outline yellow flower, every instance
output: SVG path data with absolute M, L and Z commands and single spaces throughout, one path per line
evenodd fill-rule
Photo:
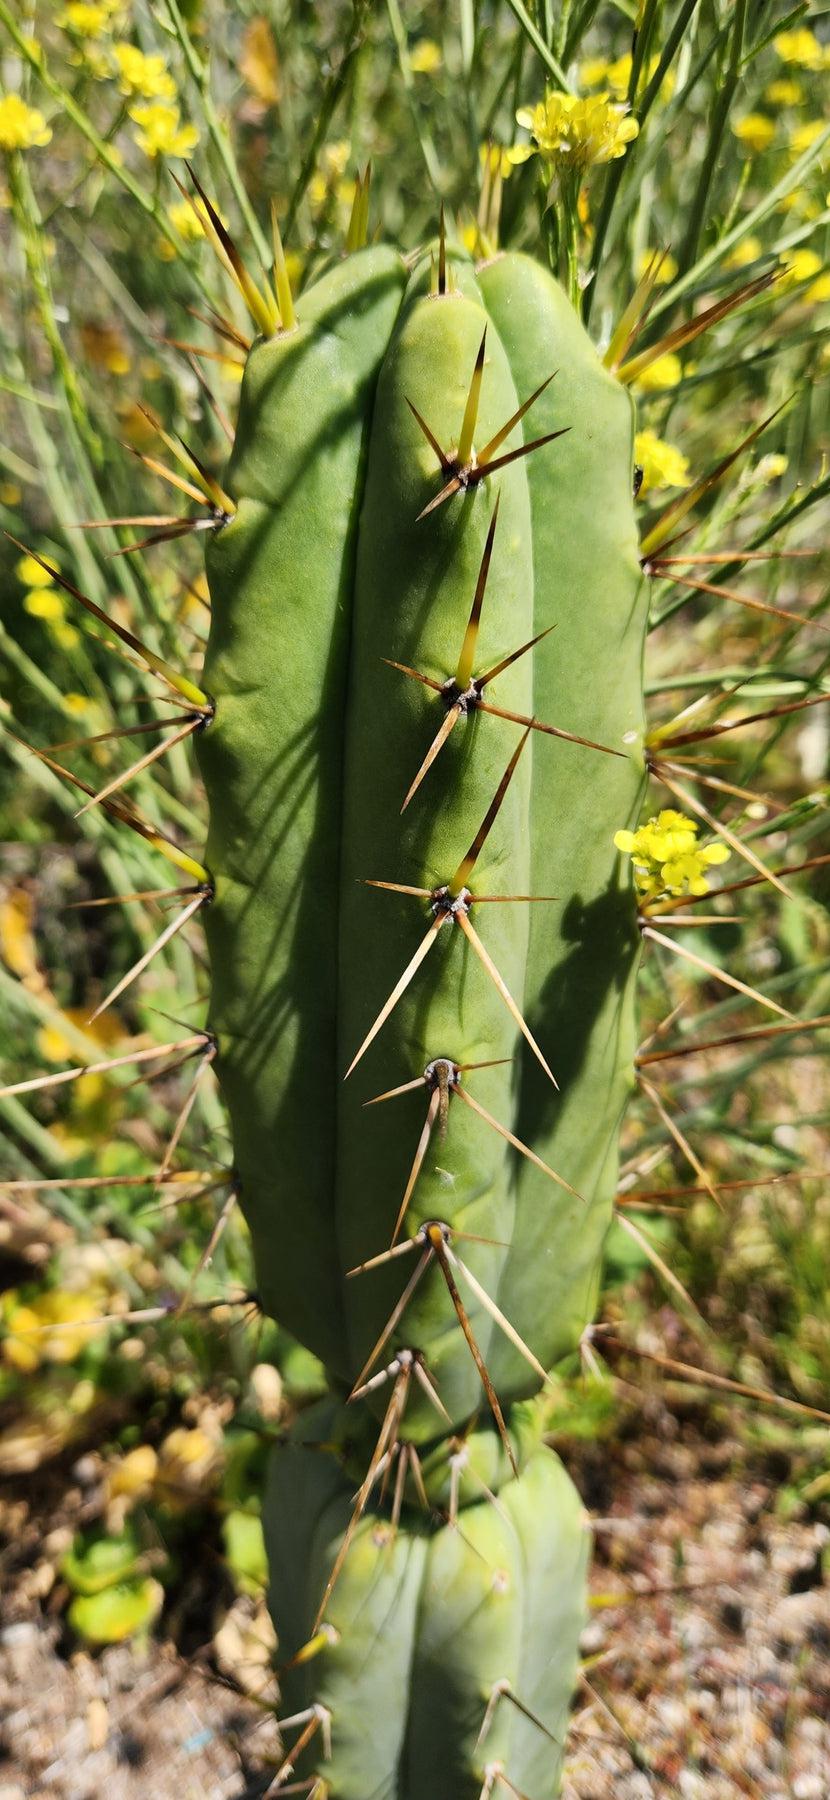
M 269 108 L 278 104 L 281 96 L 281 77 L 279 57 L 271 26 L 266 18 L 256 14 L 246 26 L 242 38 L 238 59 L 239 71 L 256 102 L 262 108 Z
M 89 321 L 81 326 L 80 335 L 87 358 L 93 366 L 117 375 L 126 374 L 131 366 L 131 358 L 125 342 L 116 326 L 112 324 Z
M 637 383 L 640 390 L 659 392 L 676 386 L 682 378 L 683 369 L 679 356 L 673 352 L 667 352 L 658 358 L 638 376 Z
M 27 554 L 18 560 L 14 567 L 14 571 L 21 583 L 30 588 L 40 588 L 50 586 L 54 578 L 54 574 L 58 572 L 57 563 L 51 562 L 46 568 L 33 556 Z
M 173 227 L 186 242 L 194 242 L 204 237 L 205 233 L 204 223 L 205 213 L 199 202 L 195 208 L 187 199 L 171 204 L 168 210 L 168 218 Z
M 597 58 L 588 59 L 579 66 L 579 76 L 581 85 L 589 88 L 601 86 L 608 88 L 615 99 L 627 101 L 632 69 L 632 58 L 630 52 L 613 61 Z M 639 84 L 642 89 L 653 78 L 659 62 L 659 55 L 654 55 L 645 68 L 640 71 Z M 661 96 L 665 99 L 670 98 L 674 88 L 674 76 L 667 72 L 661 85 Z
M 640 900 L 654 899 L 664 894 L 679 896 L 686 894 L 700 895 L 709 891 L 706 869 L 726 862 L 730 855 L 728 847 L 719 841 L 704 847 L 697 844 L 698 822 L 673 809 L 666 809 L 652 817 L 635 832 L 623 830 L 617 832 L 613 840 L 616 848 L 632 857 L 635 885 Z
M 70 0 L 56 19 L 57 25 L 82 38 L 97 38 L 105 34 L 110 24 L 110 16 L 113 9 L 101 0 Z
M 41 994 L 46 988 L 46 982 L 38 966 L 34 930 L 35 910 L 33 898 L 28 889 L 18 887 L 9 889 L 4 898 L 0 899 L 0 955 L 8 967 L 27 989 Z
M 112 53 L 119 75 L 119 91 L 126 96 L 153 99 L 174 100 L 176 95 L 175 85 L 161 55 L 146 55 L 136 46 L 128 42 L 114 44 Z
M 550 163 L 563 169 L 583 170 L 595 164 L 603 164 L 623 156 L 629 143 L 638 136 L 639 124 L 626 114 L 623 106 L 611 103 L 604 93 L 585 99 L 555 91 L 535 106 L 519 108 L 517 122 L 531 133 L 534 143 L 514 146 L 508 152 L 511 163 L 522 163 L 535 154 L 540 154 Z
M 675 447 L 660 439 L 652 429 L 644 429 L 635 435 L 634 455 L 635 463 L 642 469 L 641 496 L 657 488 L 674 487 L 688 487 L 690 483 L 688 459 Z
M 122 1040 L 124 1033 L 121 1021 L 108 1010 L 93 1022 L 89 1023 L 89 1007 L 66 1008 L 62 1016 L 70 1025 L 84 1031 L 88 1037 L 98 1044 L 104 1053 Z M 73 1051 L 72 1039 L 64 1034 L 57 1023 L 43 1025 L 39 1030 L 36 1039 L 38 1051 L 45 1060 L 55 1064 L 63 1064 L 78 1054 Z
M 777 210 L 785 213 L 791 211 L 799 217 L 809 221 L 815 219 L 819 216 L 821 209 L 817 201 L 813 199 L 804 187 L 798 187 L 783 196 L 777 205 Z
M 76 627 L 60 619 L 52 627 L 52 635 L 61 648 L 68 651 L 73 650 L 78 644 L 80 640 L 80 634 Z
M 7 1332 L 2 1341 L 2 1354 L 5 1361 L 22 1373 L 32 1373 L 38 1366 L 40 1358 L 38 1340 L 40 1333 L 40 1321 L 37 1314 L 29 1307 L 19 1305 L 10 1309 L 7 1319 Z
M 791 134 L 789 140 L 789 150 L 795 160 L 808 150 L 825 129 L 825 123 L 819 120 L 807 121 L 795 129 Z
M 188 1428 L 180 1427 L 170 1432 L 160 1446 L 155 1483 L 157 1495 L 173 1510 L 191 1504 L 214 1484 L 221 1470 L 223 1458 L 221 1448 L 201 1427 Z
M 812 31 L 804 26 L 795 30 L 781 33 L 773 39 L 773 45 L 782 61 L 813 71 L 819 71 L 826 65 L 827 54 Z
M 139 128 L 136 137 L 137 146 L 151 159 L 161 155 L 180 157 L 187 156 L 195 147 L 199 140 L 199 132 L 195 126 L 181 123 L 179 106 L 167 101 L 159 100 L 146 102 L 129 109 L 130 116 Z
M 804 96 L 801 84 L 791 78 L 779 78 L 769 84 L 764 94 L 765 99 L 771 106 L 791 107 L 800 104 Z
M 410 52 L 410 65 L 414 73 L 429 75 L 433 74 L 442 66 L 443 58 L 440 46 L 434 41 L 425 37 L 414 44 Z
M 31 589 L 23 599 L 24 610 L 32 616 L 53 623 L 63 621 L 65 614 L 63 597 L 59 591 L 51 587 Z
M 96 80 L 105 81 L 112 77 L 112 66 L 107 46 L 87 39 L 69 56 L 70 63 L 81 68 Z
M 321 165 L 324 172 L 331 181 L 343 176 L 347 168 L 351 151 L 350 141 L 346 140 L 337 140 L 325 146 L 321 154 Z
M 788 457 L 780 453 L 768 453 L 760 458 L 756 464 L 741 478 L 741 487 L 743 491 L 768 485 L 781 478 L 788 468 Z
M 665 285 L 674 280 L 678 272 L 678 265 L 675 258 L 667 252 L 662 255 L 656 279 L 657 285 Z M 646 271 L 658 253 L 652 248 L 648 248 L 639 255 L 637 266 L 637 275 L 642 276 Z
M 52 137 L 51 129 L 47 124 L 43 114 L 36 108 L 28 106 L 18 94 L 0 95 L 0 148 L 7 151 L 15 151 L 47 145 Z
M 12 1366 L 29 1373 L 43 1362 L 66 1363 L 74 1361 L 103 1327 L 97 1321 L 104 1303 L 101 1292 L 96 1288 L 77 1293 L 54 1288 L 25 1303 L 19 1303 L 13 1290 L 6 1296 L 5 1309 L 6 1334 L 2 1346 L 3 1356 Z
M 324 147 L 321 153 L 320 162 L 309 183 L 308 198 L 313 211 L 320 212 L 334 196 L 346 211 L 350 209 L 354 198 L 355 188 L 354 179 L 345 176 L 350 154 L 350 143 L 346 140 L 338 140 Z
M 806 248 L 800 248 L 785 253 L 780 257 L 781 264 L 785 272 L 780 279 L 779 286 L 788 289 L 809 281 L 819 274 L 823 266 L 821 257 L 813 250 Z
M 775 136 L 776 129 L 774 121 L 757 112 L 751 112 L 732 122 L 732 130 L 738 140 L 756 153 L 762 153 L 770 144 Z
M 0 485 L 0 502 L 10 508 L 16 507 L 22 498 L 22 490 L 17 482 L 3 481 Z
M 203 203 L 197 199 L 194 204 L 187 200 L 183 199 L 170 205 L 167 214 L 169 221 L 182 240 L 188 244 L 198 242 L 205 237 L 205 223 L 207 216 Z M 159 237 L 156 250 L 163 261 L 173 261 L 178 251 L 167 237 Z M 159 379 L 160 369 L 155 365 L 152 376 L 144 365 L 141 371 L 145 379 Z M 217 209 L 218 215 L 224 225 L 228 222 L 223 213 Z M 290 269 L 291 259 L 289 254 L 288 261 Z
M 106 1491 L 108 1501 L 118 1497 L 134 1501 L 146 1498 L 152 1487 L 157 1472 L 158 1456 L 151 1445 L 139 1445 L 110 1465 L 106 1472 Z
M 725 260 L 725 266 L 739 268 L 757 259 L 762 253 L 762 245 L 760 239 L 750 233 L 736 245 Z

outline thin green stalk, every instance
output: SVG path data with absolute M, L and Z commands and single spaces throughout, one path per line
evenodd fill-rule
M 557 57 L 562 66 L 566 61 L 565 53 L 572 8 L 572 0 L 560 0 L 559 20 L 554 34 L 551 30 L 551 7 L 548 0 L 546 0 L 545 8 L 546 28 L 546 37 L 548 42 L 554 44 Z
M 583 300 L 583 318 L 588 324 L 597 284 L 596 277 L 600 267 L 618 191 L 626 169 L 635 159 L 627 155 L 608 165 L 602 203 L 597 223 L 590 267 L 594 278 L 586 288 Z M 685 0 L 667 38 L 654 75 L 648 84 L 640 101 L 633 111 L 641 129 L 656 98 L 666 74 L 673 61 L 700 0 Z M 636 147 L 640 142 L 639 137 L 635 142 L 635 158 Z
M 830 493 L 830 474 L 794 500 L 786 502 L 751 538 L 746 548 L 751 551 L 763 548 L 770 539 Z M 688 603 L 693 594 L 693 589 L 667 603 L 651 622 L 651 628 L 656 629 Z M 738 556 L 731 562 L 718 568 L 718 585 L 727 585 L 746 567 L 745 560 Z
M 40 213 L 22 156 L 16 152 L 8 158 L 8 175 L 13 217 L 21 240 L 40 325 L 49 347 L 75 431 L 86 455 L 94 468 L 99 471 L 104 465 L 104 446 L 91 424 L 73 365 L 68 355 L 57 324 L 49 274 L 44 253 Z
M 678 256 L 681 273 L 685 273 L 693 263 L 702 231 L 711 189 L 727 123 L 740 78 L 740 69 L 747 19 L 747 0 L 736 0 L 736 5 L 727 66 L 712 114 L 707 142 L 689 214 L 688 226 Z
M 198 55 L 176 0 L 165 0 L 165 4 L 191 77 L 198 90 L 208 134 L 218 154 L 237 203 L 250 235 L 263 270 L 268 276 L 273 260 L 273 250 L 261 228 L 241 177 L 231 141 L 217 111 L 210 90 L 209 66 Z
M 438 195 L 442 192 L 442 175 L 431 133 L 425 123 L 415 97 L 415 82 L 409 55 L 406 31 L 397 0 L 386 0 L 388 16 L 396 49 L 401 76 L 430 182 Z
M 366 8 L 366 0 L 353 0 L 351 24 L 339 63 L 329 78 L 316 115 L 316 124 L 310 145 L 291 194 L 282 232 L 283 244 L 287 247 L 296 222 L 297 216 L 316 165 L 320 149 L 326 138 L 330 124 L 342 97 L 363 38 Z
M 707 274 L 744 238 L 754 233 L 756 228 L 805 178 L 811 169 L 819 160 L 830 139 L 830 124 L 781 179 L 770 189 L 750 212 L 722 237 L 655 302 L 650 316 L 652 321 L 675 303 L 681 295 L 702 282 Z
M 17 380 L 9 376 L 0 375 L 0 390 L 46 410 L 59 411 L 59 403 L 52 395 L 43 393 L 33 388 L 26 382 Z
M 521 0 L 507 0 L 507 4 L 514 15 L 526 36 L 537 52 L 548 71 L 554 78 L 559 88 L 568 93 L 573 92 L 573 87 L 559 61 L 547 44 Z
M 40 1123 L 14 1095 L 0 1099 L 0 1115 L 12 1131 L 26 1142 L 41 1160 L 42 1165 L 58 1173 L 65 1169 L 70 1158 L 68 1151 L 53 1134 Z

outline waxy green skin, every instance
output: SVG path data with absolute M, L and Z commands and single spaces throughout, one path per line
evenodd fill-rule
M 585 1208 L 564 1198 L 552 1213 L 546 1209 L 549 1183 L 524 1160 L 515 1169 L 524 1232 L 508 1257 L 497 1298 L 508 1316 L 538 1316 L 543 1328 L 533 1345 L 548 1368 L 573 1347 L 595 1311 L 603 1242 L 611 1219 L 617 1178 L 619 1126 L 634 1084 L 635 1018 L 634 993 L 640 954 L 630 882 L 612 846 L 614 830 L 637 819 L 646 785 L 642 665 L 648 607 L 648 584 L 641 570 L 632 493 L 634 416 L 631 395 L 606 371 L 561 288 L 530 257 L 514 254 L 497 258 L 480 272 L 479 282 L 522 394 L 537 385 L 541 343 L 558 374 L 529 415 L 536 436 L 566 423 L 569 435 L 525 463 L 531 502 L 535 583 L 534 630 L 556 627 L 534 650 L 534 706 L 539 717 L 626 753 L 625 761 L 561 743 L 539 742 L 534 763 L 532 889 L 561 896 L 555 908 L 533 908 L 525 987 L 528 1023 L 546 1047 L 561 1089 L 557 1097 L 524 1049 L 516 1129 L 519 1136 L 570 1180 L 587 1202 Z M 515 1353 L 504 1340 L 492 1346 L 499 1391 L 518 1376 Z
M 298 306 L 299 330 L 253 348 L 243 382 L 237 436 L 226 479 L 238 512 L 210 543 L 207 562 L 213 605 L 204 679 L 216 709 L 197 749 L 211 809 L 206 858 L 216 889 L 205 920 L 211 966 L 210 1027 L 217 1036 L 220 1083 L 230 1113 L 234 1160 L 253 1237 L 262 1303 L 345 1379 L 343 1296 L 333 1223 L 336 1175 L 335 1098 L 338 1083 L 336 987 L 342 743 L 357 515 L 374 384 L 404 286 L 404 268 L 393 250 L 367 250 L 338 267 Z
M 359 1527 L 326 1614 L 339 1639 L 315 1659 L 283 1676 L 281 1710 L 289 1716 L 316 1701 L 332 1715 L 332 1758 L 326 1761 L 316 1740 L 297 1773 L 319 1772 L 336 1800 L 478 1800 L 488 1763 L 502 1761 L 511 1781 L 533 1800 L 548 1800 L 558 1792 L 579 1637 L 584 1621 L 583 1587 L 591 1539 L 580 1500 L 557 1458 L 529 1431 L 519 1450 L 522 1474 L 501 1487 L 498 1508 L 480 1491 L 462 1508 L 458 1529 L 409 1510 L 396 1536 L 385 1519 L 369 1515 Z M 272 1573 L 269 1600 L 281 1631 L 279 1656 L 287 1661 L 309 1638 L 320 1594 L 350 1512 L 353 1489 L 330 1457 L 297 1444 L 274 1454 L 264 1519 Z M 551 1734 L 550 1738 L 506 1699 L 499 1699 L 483 1742 L 478 1742 L 493 1689 L 504 1681 Z M 481 1432 L 468 1445 L 469 1458 L 490 1457 Z
M 430 297 L 424 261 L 409 276 L 393 252 L 371 249 L 337 265 L 299 301 L 299 329 L 253 348 L 243 384 L 238 435 L 225 484 L 239 508 L 210 544 L 212 624 L 204 678 L 217 710 L 199 748 L 212 819 L 206 857 L 216 892 L 207 917 L 218 1072 L 230 1110 L 236 1164 L 263 1305 L 325 1362 L 335 1395 L 347 1395 L 415 1266 L 417 1252 L 350 1280 L 349 1269 L 388 1247 L 430 1096 L 426 1086 L 372 1108 L 367 1099 L 420 1076 L 435 1059 L 495 1065 L 460 1076 L 470 1094 L 580 1192 L 573 1199 L 451 1094 L 445 1135 L 435 1129 L 403 1227 L 404 1239 L 432 1218 L 545 1368 L 575 1349 L 591 1317 L 616 1180 L 618 1123 L 632 1083 L 637 932 L 633 901 L 612 844 L 615 830 L 636 820 L 643 783 L 642 650 L 646 607 L 632 506 L 632 410 L 549 275 L 521 255 L 454 268 L 454 292 Z M 410 1482 L 397 1535 L 389 1540 L 389 1496 L 362 1520 L 325 1613 L 339 1641 L 286 1680 L 283 1713 L 317 1701 L 332 1709 L 333 1760 L 316 1762 L 332 1800 L 476 1800 L 494 1759 L 530 1800 L 554 1800 L 562 1761 L 546 1735 L 501 1701 L 485 1747 L 475 1747 L 492 1684 L 504 1678 L 561 1742 L 574 1674 L 587 1544 L 578 1498 L 553 1454 L 536 1441 L 513 1480 L 489 1424 L 473 1436 L 496 1506 L 466 1476 L 457 1529 L 420 1514 Z M 395 660 L 442 684 L 454 675 L 496 497 L 499 515 L 473 673 L 480 673 L 551 625 L 556 629 L 487 688 L 487 701 L 605 743 L 616 757 L 532 732 L 471 878 L 471 920 L 557 1076 L 557 1094 L 455 921 L 444 924 L 426 960 L 348 1080 L 345 1071 L 434 918 L 430 900 L 367 887 L 372 878 L 436 891 L 451 879 L 484 818 L 522 727 L 474 710 L 460 720 L 403 816 L 401 802 L 445 713 L 439 695 L 388 665 Z M 266 1513 L 281 1662 L 308 1636 L 391 1390 L 387 1384 L 351 1406 L 338 1445 L 280 1451 Z M 377 1365 L 405 1346 L 419 1352 L 450 1419 L 442 1418 L 413 1379 L 400 1434 L 421 1450 L 432 1505 L 445 1513 L 456 1433 L 488 1417 L 480 1380 L 439 1268 L 428 1268 Z M 475 443 L 479 450 L 548 374 L 559 373 L 500 450 L 564 428 L 567 434 L 418 518 L 445 478 L 411 408 L 416 406 L 447 453 L 456 446 L 472 371 L 485 327 L 486 355 Z M 458 1285 L 511 1431 L 540 1381 L 458 1274 Z M 487 896 L 556 895 L 537 904 L 485 904 Z

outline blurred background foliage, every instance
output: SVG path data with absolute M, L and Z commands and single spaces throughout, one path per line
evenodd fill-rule
M 52 763 L 97 793 L 173 735 L 188 707 L 103 623 L 74 603 L 60 576 L 171 665 L 197 681 L 208 620 L 201 533 L 215 521 L 198 485 L 183 497 L 157 470 L 172 463 L 157 421 L 220 479 L 251 321 L 205 236 L 205 213 L 178 190 L 191 162 L 256 279 L 270 266 L 273 203 L 295 294 L 343 244 L 371 167 L 370 229 L 410 249 L 434 237 L 443 201 L 451 243 L 478 257 L 511 245 L 551 259 L 604 353 L 639 281 L 651 269 L 651 305 L 634 347 L 644 537 L 669 505 L 691 499 L 682 548 L 725 561 L 654 573 L 648 695 L 654 734 L 764 717 L 689 748 L 673 776 L 712 816 L 695 815 L 700 842 L 731 843 L 729 862 L 711 869 L 711 923 L 645 945 L 640 1018 L 647 1053 L 741 1035 L 773 1021 L 745 991 L 723 985 L 722 967 L 804 1021 L 830 1015 L 828 775 L 826 562 L 830 302 L 826 18 L 803 5 L 750 8 L 745 0 L 458 0 L 442 3 L 73 0 L 41 7 L 0 0 L 0 489 L 4 759 L 0 772 L 4 872 L 0 904 L 1 1047 L 8 1085 L 146 1052 L 146 1060 L 0 1096 L 0 1475 L 68 1523 L 45 1580 L 79 1638 L 94 1645 L 152 1629 L 167 1599 L 166 1629 L 179 1629 L 193 1532 L 264 1621 L 258 1503 L 266 1447 L 320 1382 L 320 1369 L 256 1310 L 244 1225 L 233 1203 L 227 1130 L 202 1042 L 207 975 L 196 916 L 94 1020 L 91 1016 L 194 893 L 194 874 L 164 859 L 171 845 L 198 859 L 206 821 L 186 736 L 135 772 L 113 798 L 164 835 L 161 846 L 83 796 Z M 827 1038 L 818 1027 L 655 1061 L 626 1123 L 618 1216 L 609 1240 L 602 1319 L 583 1366 L 560 1370 L 551 1428 L 563 1442 L 635 1430 L 639 1397 L 685 1362 L 768 1395 L 734 1402 L 747 1439 L 785 1448 L 782 1507 L 830 1499 L 827 1427 L 791 1407 L 826 1407 L 830 1366 Z M 161 526 L 80 523 L 189 513 L 200 529 L 123 554 Z M 680 328 L 748 284 L 751 291 L 699 337 Z M 774 870 L 808 864 L 784 901 L 742 848 Z M 688 804 L 655 782 L 643 817 Z M 811 555 L 751 561 L 765 547 Z M 702 479 L 755 434 L 710 486 Z M 728 1404 L 700 1382 L 700 1406 Z

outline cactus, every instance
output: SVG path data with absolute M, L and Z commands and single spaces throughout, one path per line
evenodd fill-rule
M 639 539 L 631 381 L 747 301 L 767 298 L 768 269 L 634 354 L 665 260 L 656 253 L 601 356 L 585 329 L 594 290 L 578 283 L 579 156 L 615 165 L 640 128 L 618 105 L 559 92 L 517 116 L 533 137 L 513 159 L 541 158 L 549 252 L 569 277 L 569 291 L 528 254 L 496 250 L 501 166 L 486 150 L 474 253 L 445 237 L 408 255 L 367 240 L 368 176 L 359 181 L 345 255 L 319 261 L 296 299 L 277 232 L 273 289 L 254 282 L 200 183 L 197 219 L 246 302 L 258 332 L 253 345 L 213 310 L 223 342 L 246 353 L 230 458 L 222 477 L 153 420 L 183 475 L 142 453 L 145 465 L 200 506 L 188 520 L 120 516 L 94 524 L 160 526 L 131 550 L 205 530 L 212 619 L 202 675 L 194 680 L 33 553 L 34 563 L 120 638 L 180 707 L 165 749 L 191 739 L 207 796 L 210 826 L 200 860 L 178 846 L 181 803 L 158 830 L 121 790 L 161 754 L 157 747 L 99 789 L 68 776 L 105 815 L 169 858 L 190 885 L 122 895 L 184 903 L 97 1008 L 102 1013 L 198 913 L 211 966 L 207 1026 L 182 1040 L 89 1062 L 90 1038 L 70 1019 L 80 1066 L 9 1086 L 2 1097 L 179 1053 L 202 1060 L 155 1179 L 167 1179 L 202 1071 L 212 1065 L 231 1121 L 232 1165 L 200 1191 L 230 1186 L 197 1276 L 238 1199 L 251 1235 L 258 1305 L 323 1363 L 329 1395 L 299 1416 L 273 1452 L 264 1515 L 279 1652 L 283 1749 L 273 1787 L 332 1800 L 404 1795 L 410 1800 L 556 1800 L 575 1678 L 591 1537 L 578 1493 L 550 1445 L 552 1371 L 587 1348 L 618 1185 L 618 1132 L 635 1083 L 710 1196 L 718 1191 L 652 1078 L 650 1063 L 827 1023 L 801 1019 L 666 931 L 712 921 L 676 909 L 706 892 L 706 869 L 734 853 L 781 889 L 756 850 L 703 802 L 754 795 L 682 760 L 701 741 L 826 699 L 824 688 L 732 721 L 678 717 L 646 732 L 642 654 L 654 581 L 753 607 L 790 626 L 804 617 L 722 586 L 813 498 L 782 506 L 747 549 L 699 554 L 703 576 L 678 573 L 669 552 L 688 515 L 764 427 L 681 493 Z M 786 1021 L 705 1041 L 637 1048 L 635 987 L 643 942 L 665 948 Z M 90 1638 L 131 1632 L 160 1602 L 119 1580 L 103 1596 L 78 1586 L 74 1612 Z M 55 328 L 49 340 L 91 465 L 96 448 Z M 16 1302 L 7 1317 L 24 1368 L 28 1333 L 62 1325 Z M 640 821 L 649 774 L 683 807 Z M 612 166 L 593 242 L 599 266 L 617 185 Z M 192 72 L 199 62 L 177 8 L 170 8 Z M 29 203 L 16 162 L 10 197 L 19 218 Z M 648 62 L 646 35 L 632 65 L 632 95 Z M 39 750 L 44 781 L 69 772 Z M 42 308 L 49 296 L 45 263 L 35 281 Z M 28 147 L 46 141 L 36 115 Z
M 578 1498 L 526 1406 L 590 1321 L 616 1181 L 618 1126 L 632 1081 L 637 915 L 613 842 L 615 825 L 637 818 L 644 778 L 641 664 L 646 605 L 633 511 L 633 410 L 628 392 L 606 371 L 555 279 L 525 255 L 502 255 L 478 270 L 440 244 L 437 289 L 423 256 L 408 273 L 388 249 L 362 249 L 331 269 L 302 296 L 291 323 L 250 350 L 225 488 L 234 510 L 208 546 L 212 625 L 202 681 L 215 710 L 197 745 L 210 808 L 208 938 L 217 1075 L 231 1114 L 238 1195 L 250 1224 L 262 1303 L 325 1363 L 337 1403 L 319 1432 L 341 1455 L 303 1443 L 278 1456 L 268 1511 L 275 1616 L 286 1661 L 301 1658 L 285 1694 L 319 1760 L 320 1791 L 348 1800 L 394 1791 L 452 1798 L 491 1791 L 495 1774 L 540 1797 L 558 1792 L 563 1730 L 574 1677 L 587 1547 Z M 454 1482 L 450 1524 L 424 1524 L 439 1515 Z M 394 1605 L 394 1640 L 375 1636 Z M 319 1663 L 302 1652 L 322 1632 Z

